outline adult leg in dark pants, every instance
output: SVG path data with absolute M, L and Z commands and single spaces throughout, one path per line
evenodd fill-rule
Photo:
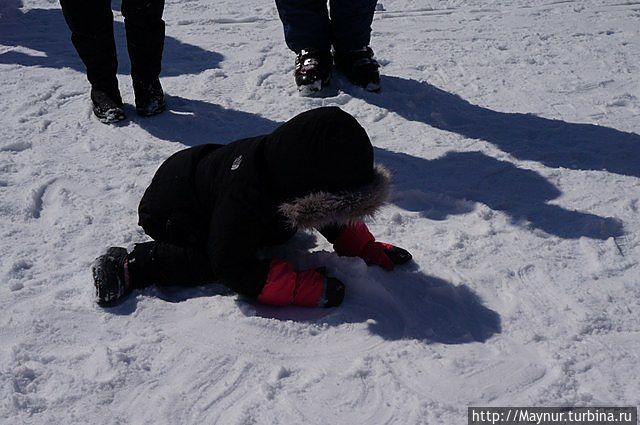
M 72 41 L 87 70 L 87 76 L 92 87 L 91 96 L 94 114 L 103 122 L 108 123 L 125 119 L 123 105 L 116 76 L 118 67 L 113 29 L 113 17 L 110 0 L 60 0 L 64 16 L 72 33 Z M 123 0 L 122 12 L 125 17 L 125 24 L 129 54 L 131 61 L 137 112 L 143 116 L 154 115 L 165 110 L 164 94 L 159 79 L 164 41 L 164 22 L 162 18 L 164 0 Z
M 330 25 L 328 9 L 326 0 L 276 0 L 277 7 L 283 26 L 286 44 L 296 55 L 294 78 L 299 91 L 304 94 L 310 94 L 318 91 L 329 84 L 333 62 L 331 54 Z
M 165 24 L 162 18 L 164 6 L 164 0 L 123 0 L 121 9 L 124 17 L 128 52 L 131 62 L 131 75 L 133 80 L 149 82 L 159 78 L 161 67 L 161 63 L 165 34 Z
M 329 50 L 332 44 L 339 50 L 353 50 L 368 46 L 370 42 L 371 26 L 377 0 L 331 0 L 329 13 L 326 0 L 276 0 L 276 5 L 283 25 L 285 40 L 288 47 L 297 54 L 304 49 Z
M 342 0 L 331 0 L 330 4 L 331 16 L 331 36 L 334 49 L 334 61 L 337 69 L 343 73 L 351 83 L 364 88 L 369 91 L 376 92 L 380 90 L 379 64 L 374 57 L 373 51 L 370 47 L 371 25 L 377 0 L 369 0 L 348 1 Z
M 110 0 L 60 0 L 65 19 L 72 33 L 72 42 L 87 70 L 87 77 L 92 87 L 92 90 L 105 92 L 109 96 L 117 103 L 122 104 L 116 76 L 118 66 L 113 28 L 113 17 Z
M 276 5 L 283 25 L 285 40 L 288 47 L 297 54 L 304 50 L 310 50 L 329 51 L 331 47 L 330 32 L 330 24 L 326 0 L 276 0 Z
M 356 1 L 334 0 L 330 0 L 330 7 L 331 33 L 331 40 L 335 50 L 341 52 L 361 49 L 370 45 L 371 27 L 377 0 L 360 0 Z
M 128 51 L 131 63 L 131 73 L 135 95 L 137 113 L 145 116 L 154 115 L 165 110 L 164 96 L 159 80 L 165 34 L 165 24 L 162 18 L 164 6 L 164 0 L 122 0 L 122 13 L 124 17 Z
M 333 59 L 338 66 L 351 82 L 373 92 L 379 90 L 379 81 L 378 65 L 373 56 L 373 50 L 369 47 L 372 21 L 377 0 L 330 0 L 330 7 L 328 11 L 326 0 L 276 0 L 279 15 L 283 25 L 286 45 L 297 54 L 295 76 L 300 91 L 308 87 L 316 91 L 328 84 Z M 332 58 L 330 52 L 332 46 L 336 55 Z M 323 81 L 319 86 L 318 81 Z

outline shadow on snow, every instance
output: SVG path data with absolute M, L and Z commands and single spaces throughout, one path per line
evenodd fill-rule
M 207 143 L 225 144 L 238 139 L 269 133 L 281 124 L 254 114 L 226 108 L 218 105 L 198 100 L 187 99 L 179 96 L 166 95 L 168 110 L 163 114 L 149 118 L 141 117 L 131 114 L 131 120 L 135 121 L 138 125 L 157 138 L 181 144 L 187 146 L 194 146 Z
M 454 285 L 436 277 L 426 275 L 418 271 L 411 271 L 409 266 L 398 268 L 389 274 L 378 270 L 374 267 L 367 271 L 372 277 L 357 285 L 346 282 L 347 289 L 345 301 L 340 307 L 332 309 L 308 309 L 297 307 L 277 308 L 238 300 L 237 302 L 243 313 L 249 316 L 317 323 L 338 326 L 345 323 L 366 323 L 369 332 L 389 341 L 413 339 L 431 343 L 458 344 L 474 342 L 484 342 L 497 333 L 501 333 L 501 320 L 498 313 L 484 306 L 478 296 L 466 285 Z
M 37 66 L 62 69 L 70 68 L 85 74 L 85 67 L 71 44 L 71 33 L 64 19 L 61 9 L 31 9 L 23 13 L 20 9 L 22 3 L 18 0 L 10 0 L 5 3 L 0 9 L 0 19 L 2 23 L 2 31 L 0 31 L 0 45 L 27 48 L 40 52 L 45 55 L 34 55 L 14 50 L 0 54 L 0 64 L 16 64 L 26 66 Z M 197 46 L 182 42 L 170 36 L 166 36 L 164 49 L 161 78 L 186 74 L 196 74 L 209 69 L 217 68 L 223 59 L 221 54 L 208 51 Z M 130 75 L 130 64 L 126 49 L 126 41 L 124 24 L 114 21 L 114 33 L 118 52 L 119 74 Z
M 501 211 L 509 215 L 513 223 L 542 231 L 566 239 L 585 237 L 603 240 L 623 234 L 623 225 L 618 219 L 565 209 L 548 202 L 561 196 L 561 191 L 535 171 L 519 168 L 507 161 L 501 161 L 478 152 L 450 152 L 441 157 L 430 160 L 376 148 L 376 159 L 394 171 L 394 197 L 391 201 L 405 210 L 419 212 L 425 217 L 440 221 L 451 215 L 469 213 L 474 207 L 467 201 L 480 202 L 495 211 Z
M 603 170 L 622 175 L 640 177 L 640 135 L 597 125 L 565 122 L 561 120 L 549 119 L 529 114 L 501 112 L 474 105 L 458 96 L 447 92 L 427 83 L 393 76 L 382 76 L 383 93 L 375 94 L 343 83 L 340 88 L 352 96 L 361 98 L 369 103 L 398 114 L 408 120 L 422 122 L 438 129 L 456 133 L 468 138 L 484 140 L 519 159 L 539 162 L 548 167 L 581 170 Z

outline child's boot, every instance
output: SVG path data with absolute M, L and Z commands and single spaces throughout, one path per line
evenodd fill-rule
M 91 268 L 95 286 L 97 303 L 102 306 L 108 306 L 113 304 L 127 294 L 132 289 L 128 279 L 127 254 L 127 249 L 120 247 L 110 247 L 106 253 L 95 260 Z

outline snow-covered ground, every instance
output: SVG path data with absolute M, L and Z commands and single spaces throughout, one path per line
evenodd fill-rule
M 640 405 L 640 2 L 615 0 L 385 0 L 374 21 L 373 46 L 382 65 L 382 93 L 365 93 L 337 76 L 325 98 L 300 98 L 293 84 L 293 54 L 287 50 L 273 0 L 168 0 L 166 7 L 167 35 L 163 80 L 171 111 L 143 120 L 127 105 L 128 120 L 113 126 L 101 124 L 90 113 L 87 82 L 56 0 L 0 0 L 0 424 L 463 424 L 467 406 L 499 405 Z M 136 206 L 159 163 L 184 146 L 231 140 L 268 131 L 299 112 L 322 105 L 338 105 L 357 117 L 370 133 L 378 160 L 395 171 L 395 193 L 391 203 L 369 224 L 376 236 L 411 250 L 416 264 L 389 273 L 350 258 L 337 258 L 322 237 L 305 233 L 279 252 L 302 266 L 325 265 L 349 286 L 345 304 L 337 309 L 268 308 L 247 302 L 214 285 L 191 290 L 145 290 L 114 309 L 101 309 L 93 303 L 89 263 L 109 245 L 132 246 L 146 237 L 137 225 Z M 133 102 L 120 13 L 116 12 L 116 30 L 121 57 L 121 89 L 127 103 Z

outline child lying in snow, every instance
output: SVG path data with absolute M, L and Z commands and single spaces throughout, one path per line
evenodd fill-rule
M 338 256 L 361 256 L 369 265 L 377 265 L 389 270 L 412 259 L 404 249 L 376 241 L 361 219 L 374 213 L 386 200 L 389 190 L 389 172 L 373 162 L 373 148 L 365 131 L 352 116 L 336 107 L 326 107 L 305 112 L 293 118 L 270 134 L 241 140 L 225 145 L 208 144 L 185 149 L 173 155 L 160 166 L 139 205 L 139 224 L 154 241 L 139 244 L 128 254 L 125 248 L 113 247 L 94 262 L 92 269 L 98 304 L 110 305 L 134 289 L 152 285 L 194 285 L 218 280 L 238 293 L 257 298 L 262 303 L 281 306 L 290 304 L 313 307 L 331 307 L 340 305 L 344 296 L 344 285 L 338 279 L 326 276 L 324 268 L 296 271 L 291 263 L 279 259 L 259 260 L 256 255 L 259 248 L 286 242 L 300 228 L 315 228 L 331 242 Z

